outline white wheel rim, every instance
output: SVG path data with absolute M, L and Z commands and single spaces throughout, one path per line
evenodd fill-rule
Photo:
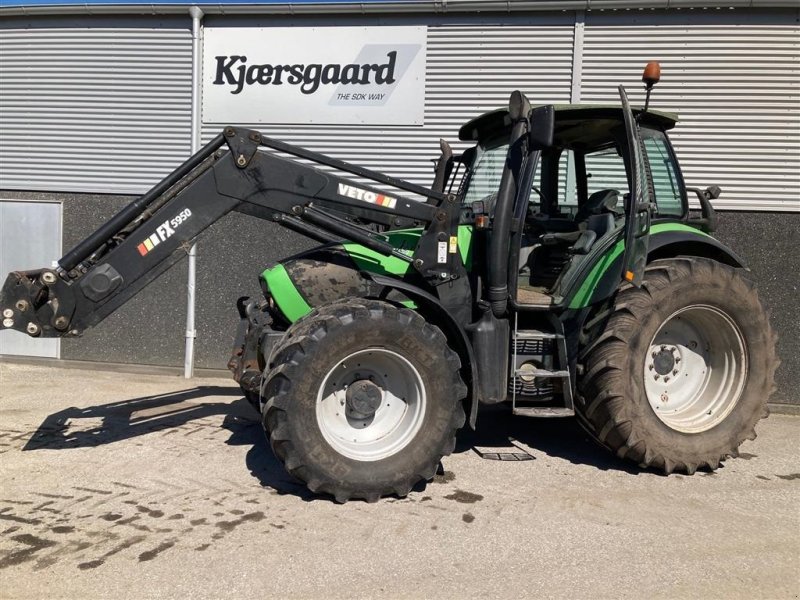
M 416 368 L 406 359 L 397 353 L 381 348 L 369 348 L 349 355 L 334 366 L 325 377 L 318 393 L 316 405 L 317 422 L 324 439 L 339 453 L 349 458 L 361 461 L 377 461 L 395 454 L 411 442 L 423 423 L 426 405 L 426 394 L 422 379 Z M 365 416 L 353 410 L 347 399 L 347 391 L 353 383 L 370 382 L 380 390 L 380 404 L 372 415 Z
M 691 305 L 676 312 L 664 321 L 649 345 L 644 368 L 645 391 L 650 405 L 658 418 L 670 428 L 685 433 L 700 433 L 715 427 L 727 417 L 738 402 L 746 381 L 748 364 L 745 341 L 738 327 L 728 315 L 717 308 L 705 305 Z

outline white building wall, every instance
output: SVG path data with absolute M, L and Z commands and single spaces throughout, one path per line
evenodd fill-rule
M 122 17 L 118 26 L 88 27 L 0 28 L 0 189 L 89 192 L 125 194 L 143 192 L 185 160 L 190 150 L 191 33 L 189 17 L 172 26 L 162 26 L 151 18 L 149 26 L 130 27 Z
M 635 104 L 641 97 L 640 71 L 647 60 L 661 60 L 664 78 L 654 93 L 653 107 L 678 112 L 682 119 L 672 136 L 689 185 L 721 184 L 724 195 L 714 204 L 724 209 L 800 211 L 800 31 L 797 10 L 736 10 L 720 11 L 591 11 L 586 13 L 582 49 L 574 64 L 581 68 L 580 85 L 573 88 L 574 12 L 520 15 L 381 17 L 380 24 L 428 24 L 428 39 L 424 126 L 402 127 L 258 125 L 269 135 L 422 184 L 430 183 L 440 136 L 454 144 L 459 124 L 483 111 L 505 105 L 510 91 L 521 88 L 536 103 L 565 103 L 578 96 L 582 102 L 617 102 L 616 84 L 625 82 Z M 102 27 L 43 25 L 33 17 L 22 27 L 0 26 L 0 189 L 124 193 L 142 193 L 187 157 L 190 146 L 191 37 L 188 18 L 107 18 Z M 227 123 L 203 123 L 203 139 L 208 139 Z M 268 26 L 274 21 L 266 16 L 247 19 L 250 26 Z M 302 26 L 303 18 L 279 23 Z M 226 26 L 226 18 L 217 16 L 213 23 Z
M 643 101 L 641 70 L 648 60 L 660 61 L 663 79 L 654 91 L 651 107 L 680 114 L 680 121 L 671 136 L 688 186 L 700 187 L 718 183 L 724 192 L 714 204 L 717 209 L 800 211 L 800 27 L 796 19 L 776 17 L 776 13 L 733 11 L 692 11 L 675 13 L 658 18 L 649 13 L 587 14 L 584 38 L 581 102 L 618 102 L 616 83 L 624 83 L 635 106 Z

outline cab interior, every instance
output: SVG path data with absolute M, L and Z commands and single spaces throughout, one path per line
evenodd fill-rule
M 516 303 L 522 307 L 549 306 L 560 301 L 562 285 L 594 249 L 603 250 L 620 237 L 625 221 L 626 204 L 630 196 L 629 166 L 622 112 L 619 107 L 557 106 L 553 145 L 542 151 L 529 191 L 518 195 L 514 211 L 518 223 L 523 224 L 511 237 L 512 257 L 518 256 L 518 266 L 509 283 L 516 286 Z M 507 154 L 510 125 L 506 111 L 495 111 L 481 116 L 462 127 L 459 137 L 475 139 L 479 143 L 465 154 L 470 163 L 459 192 L 468 220 L 485 213 L 491 218 L 494 201 Z M 640 130 L 654 181 L 654 194 L 662 216 L 682 217 L 685 212 L 686 202 L 683 182 L 665 132 L 675 124 L 676 118 L 666 113 L 648 112 L 640 115 Z

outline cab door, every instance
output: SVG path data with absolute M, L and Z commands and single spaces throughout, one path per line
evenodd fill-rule
M 647 261 L 651 215 L 653 206 L 652 188 L 649 181 L 647 159 L 644 153 L 638 125 L 632 113 L 624 87 L 619 86 L 624 122 L 628 156 L 626 161 L 629 165 L 630 195 L 626 208 L 626 217 L 624 233 L 625 247 L 623 258 L 622 278 L 639 287 L 642 282 Z

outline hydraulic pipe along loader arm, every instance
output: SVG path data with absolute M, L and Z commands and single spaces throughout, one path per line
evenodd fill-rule
M 255 131 L 229 127 L 144 195 L 132 202 L 61 258 L 57 268 L 10 273 L 0 293 L 3 329 L 14 329 L 36 337 L 76 336 L 105 318 L 179 260 L 200 233 L 232 210 L 274 221 L 323 242 L 351 241 L 377 253 L 407 262 L 433 289 L 466 276 L 459 253 L 439 251 L 457 234 L 459 210 L 454 197 L 266 137 Z M 422 224 L 424 230 L 414 251 L 398 251 L 382 235 L 343 216 L 385 226 L 400 222 Z M 264 146 L 425 197 L 424 203 L 397 194 L 393 195 L 258 149 Z M 441 299 L 455 310 L 470 303 L 469 297 L 456 298 L 452 293 Z

